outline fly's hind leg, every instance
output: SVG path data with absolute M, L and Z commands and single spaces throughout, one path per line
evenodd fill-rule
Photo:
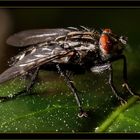
M 29 76 L 27 77 L 30 78 L 30 82 L 26 87 L 25 89 L 17 93 L 12 95 L 13 96 L 0 96 L 0 101 L 3 102 L 1 101 L 6 101 L 17 97 L 22 95 L 26 95 L 30 93 L 32 88 L 34 85 L 38 75 L 39 69 L 39 67 L 36 68 L 30 71 L 30 75 L 28 75 L 25 77 Z
M 59 64 L 56 65 L 58 72 L 59 72 L 61 76 L 63 76 L 65 81 L 67 84 L 67 85 L 70 89 L 75 97 L 77 104 L 79 108 L 79 112 L 80 111 L 78 115 L 78 117 L 87 117 L 87 113 L 85 112 L 84 111 L 81 105 L 81 102 L 77 92 L 77 90 L 74 85 L 73 83 L 66 74 L 61 68 Z
M 38 67 L 34 69 L 33 69 L 30 75 L 31 79 L 30 78 L 30 83 L 27 85 L 26 90 L 27 93 L 30 93 L 32 88 L 34 85 L 38 77 L 39 67 Z

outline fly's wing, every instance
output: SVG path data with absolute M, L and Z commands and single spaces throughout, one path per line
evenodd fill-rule
M 51 41 L 55 39 L 56 37 L 66 35 L 69 31 L 70 33 L 70 30 L 61 28 L 57 28 L 55 29 L 39 29 L 33 30 L 23 31 L 15 34 L 11 36 L 7 39 L 7 44 L 10 45 L 17 47 L 23 47 L 36 44 L 47 41 Z
M 44 46 L 40 48 L 34 48 L 34 50 L 29 54 L 24 57 L 12 66 L 12 67 L 8 69 L 0 75 L 0 83 L 2 83 L 9 80 L 21 75 L 23 75 L 30 70 L 46 63 L 52 62 L 57 63 L 64 63 L 68 61 L 68 57 L 70 57 L 72 52 L 64 49 L 59 46 L 60 45 L 55 44 L 51 46 Z

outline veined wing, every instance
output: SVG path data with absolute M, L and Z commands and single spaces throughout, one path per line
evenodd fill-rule
M 60 46 L 56 44 L 52 46 L 45 46 L 41 48 L 34 48 L 33 52 L 27 55 L 20 60 L 11 67 L 5 71 L 0 75 L 0 83 L 2 83 L 9 80 L 21 75 L 23 75 L 30 70 L 40 66 L 46 63 L 52 62 L 59 63 L 67 63 L 69 59 L 67 58 L 70 57 L 72 55 L 72 51 L 66 50 L 60 47 Z M 53 51 L 52 49 L 53 47 Z
M 70 32 L 70 30 L 62 28 L 58 28 L 54 29 L 38 29 L 32 30 L 22 31 L 11 36 L 7 39 L 7 44 L 17 47 L 23 47 L 31 45 L 33 45 L 43 42 L 47 41 L 51 41 L 55 39 L 56 37 L 65 35 Z

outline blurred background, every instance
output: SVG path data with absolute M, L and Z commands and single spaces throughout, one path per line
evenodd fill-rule
M 140 29 L 140 9 L 134 8 L 98 8 L 15 8 L 3 9 L 4 8 L 0 9 L 0 45 L 1 49 L 0 54 L 0 73 L 5 70 L 8 66 L 8 61 L 10 57 L 17 53 L 18 49 L 10 46 L 6 45 L 6 38 L 14 33 L 24 30 L 32 29 L 49 28 L 58 28 L 62 27 L 63 28 L 71 26 L 77 27 L 81 25 L 92 28 L 100 29 L 101 28 L 110 28 L 114 31 L 113 32 L 119 35 L 123 35 L 128 37 L 128 45 L 125 53 L 127 57 L 128 61 L 129 72 L 131 72 L 133 76 L 133 78 L 139 78 L 140 62 L 139 64 L 140 58 L 139 52 L 140 50 L 140 35 L 139 37 Z

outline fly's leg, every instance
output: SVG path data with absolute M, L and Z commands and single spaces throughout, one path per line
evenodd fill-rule
M 123 76 L 124 84 L 123 82 L 122 87 L 127 89 L 128 92 L 132 95 L 136 96 L 140 96 L 139 94 L 133 92 L 130 87 L 128 83 L 127 69 L 127 65 L 126 58 L 123 54 L 121 57 L 121 58 L 123 61 Z
M 140 95 L 132 91 L 128 83 L 127 69 L 127 64 L 126 57 L 123 55 L 121 55 L 117 57 L 110 60 L 110 62 L 112 62 L 118 60 L 123 60 L 123 77 L 124 83 L 122 85 L 123 88 L 127 88 L 126 89 L 131 95 L 135 96 L 139 96 L 140 98 Z
M 38 76 L 39 68 L 38 66 L 35 70 L 34 69 L 31 75 L 31 79 L 30 82 L 27 86 L 26 88 L 26 92 L 29 92 L 30 93 L 32 88 L 34 85 Z
M 122 105 L 126 103 L 127 103 L 123 98 L 119 96 L 115 87 L 113 83 L 113 72 L 112 65 L 110 65 L 109 72 L 110 72 L 109 75 L 109 84 L 114 94 L 121 103 Z
M 0 101 L 6 101 L 17 97 L 23 95 L 27 95 L 27 93 L 30 93 L 31 89 L 34 85 L 39 71 L 39 67 L 35 69 L 31 72 L 33 73 L 31 77 L 30 83 L 27 85 L 26 89 L 23 90 L 17 93 L 12 95 L 13 96 L 0 96 Z
M 85 112 L 84 111 L 81 105 L 81 102 L 77 92 L 77 90 L 74 85 L 73 83 L 69 78 L 63 71 L 60 67 L 60 66 L 58 63 L 56 66 L 58 70 L 58 72 L 59 72 L 61 76 L 63 76 L 65 81 L 67 84 L 67 85 L 70 89 L 75 97 L 77 104 L 79 108 L 79 112 L 80 111 L 78 115 L 78 117 L 87 117 L 87 113 Z

